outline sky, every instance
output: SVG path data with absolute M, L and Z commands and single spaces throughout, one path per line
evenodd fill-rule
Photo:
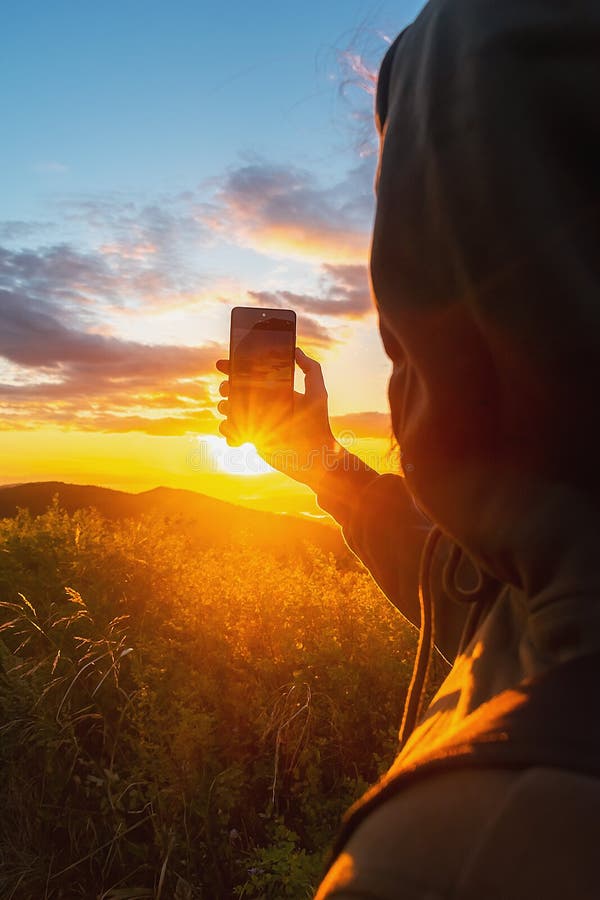
M 230 308 L 235 305 L 290 306 L 298 313 L 298 344 L 323 364 L 335 434 L 379 469 L 390 466 L 386 389 L 389 367 L 380 343 L 367 272 L 377 144 L 372 118 L 373 76 L 391 40 L 417 13 L 422 3 L 324 0 L 299 3 L 106 0 L 102 3 L 12 0 L 3 5 L 0 63 L 0 112 L 4 126 L 0 150 L 0 440 L 3 450 L 0 483 L 46 480 L 94 483 L 138 492 L 161 484 L 201 491 L 248 505 L 318 516 L 309 491 L 262 466 L 250 447 L 232 452 L 219 436 L 217 357 L 226 356 Z

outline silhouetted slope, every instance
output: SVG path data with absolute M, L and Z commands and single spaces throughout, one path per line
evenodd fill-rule
M 261 546 L 269 546 L 278 551 L 292 550 L 307 541 L 339 557 L 350 557 L 349 552 L 338 530 L 329 524 L 307 521 L 294 517 L 249 509 L 192 491 L 160 487 L 137 494 L 91 485 L 78 485 L 59 482 L 38 482 L 0 487 L 0 517 L 13 517 L 19 508 L 27 508 L 34 516 L 43 513 L 57 495 L 60 506 L 70 513 L 80 509 L 92 507 L 109 519 L 136 518 L 145 514 L 156 513 L 166 516 L 177 526 L 192 529 L 195 537 L 204 545 L 232 543 L 241 538 Z

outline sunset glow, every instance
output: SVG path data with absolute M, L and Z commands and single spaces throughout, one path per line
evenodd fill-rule
M 415 635 L 349 546 L 336 510 L 378 481 L 355 457 L 379 472 L 399 472 L 399 454 L 391 444 L 387 388 L 391 365 L 383 350 L 368 273 L 379 142 L 373 116 L 374 74 L 398 30 L 417 12 L 417 0 L 307 0 L 303 4 L 139 0 L 31 2 L 3 8 L 1 101 L 5 128 L 0 148 L 0 715 L 4 827 L 0 836 L 0 895 L 16 899 L 314 897 L 337 823 L 391 751 L 402 686 L 409 683 Z
M 388 435 L 386 388 L 389 366 L 380 343 L 367 274 L 377 150 L 369 80 L 397 26 L 398 8 L 383 3 L 375 12 L 359 0 L 353 4 L 314 5 L 315 16 L 270 15 L 234 3 L 240 28 L 231 54 L 231 8 L 190 22 L 157 9 L 142 24 L 118 7 L 124 30 L 134 26 L 145 49 L 132 68 L 130 48 L 101 29 L 108 12 L 81 7 L 70 12 L 66 32 L 60 14 L 40 6 L 35 18 L 13 9 L 6 38 L 9 103 L 22 125 L 0 149 L 3 207 L 0 225 L 0 438 L 4 457 L 0 483 L 56 479 L 142 490 L 161 485 L 184 487 L 250 505 L 311 514 L 316 508 L 308 491 L 267 466 L 251 446 L 229 449 L 219 434 L 217 359 L 228 354 L 229 314 L 234 305 L 282 306 L 297 311 L 298 345 L 323 364 L 335 432 L 350 425 L 359 447 Z M 207 459 L 197 466 L 189 462 L 201 446 Z M 404 17 L 416 11 L 407 3 Z
M 208 435 L 198 436 L 197 443 L 197 450 L 200 456 L 206 450 L 206 464 L 209 469 L 213 464 L 217 471 L 237 476 L 253 476 L 263 475 L 274 471 L 259 455 L 253 444 L 248 442 L 238 447 L 229 447 L 224 438 Z

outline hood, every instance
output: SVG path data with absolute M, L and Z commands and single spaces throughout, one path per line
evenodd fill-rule
M 600 588 L 600 472 L 596 434 L 600 434 L 600 218 L 600 118 L 600 6 L 590 3 L 569 5 L 517 0 L 433 0 L 393 45 L 382 64 L 376 100 L 381 142 L 370 272 L 383 340 L 393 363 L 389 402 L 407 484 L 421 508 L 490 574 L 513 585 L 547 607 L 562 603 L 566 592 L 597 596 Z

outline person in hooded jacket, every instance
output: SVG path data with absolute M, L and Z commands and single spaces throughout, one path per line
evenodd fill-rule
M 298 350 L 296 360 L 305 374 L 305 394 L 297 395 L 294 419 L 277 445 L 296 448 L 295 466 L 286 454 L 283 469 L 316 489 L 319 504 L 341 523 L 346 541 L 401 613 L 422 628 L 418 658 L 402 725 L 400 753 L 387 774 L 348 812 L 317 900 L 472 900 L 600 898 L 596 850 L 600 833 L 600 541 L 600 468 L 596 443 L 600 430 L 600 171 L 600 2 L 547 0 L 432 0 L 387 51 L 378 78 L 376 110 L 380 147 L 370 274 L 384 346 L 393 366 L 388 395 L 394 432 L 402 451 L 403 477 L 375 472 L 337 444 L 329 427 L 326 392 L 320 367 Z M 416 727 L 420 693 L 433 640 L 453 668 Z M 277 465 L 276 445 L 261 450 Z M 227 420 L 221 431 L 235 441 Z

